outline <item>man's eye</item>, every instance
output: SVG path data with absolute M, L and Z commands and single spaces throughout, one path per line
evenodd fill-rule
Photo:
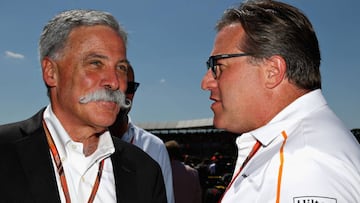
M 128 70 L 128 66 L 123 64 L 119 65 L 118 64 L 117 69 L 118 69 L 122 71 L 127 72 Z
M 103 64 L 99 61 L 91 61 L 90 64 L 97 66 L 101 66 Z

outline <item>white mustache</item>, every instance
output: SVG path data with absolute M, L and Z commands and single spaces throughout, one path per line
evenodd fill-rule
M 114 102 L 121 106 L 121 108 L 129 108 L 131 105 L 131 101 L 127 99 L 126 98 L 125 94 L 119 90 L 101 89 L 94 92 L 93 92 L 81 97 L 78 101 L 82 104 L 90 103 L 88 102 L 95 101 L 105 101 Z

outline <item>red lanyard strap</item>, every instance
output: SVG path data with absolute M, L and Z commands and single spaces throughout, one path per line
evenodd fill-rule
M 231 181 L 228 185 L 225 191 L 219 201 L 219 203 L 221 202 L 223 197 L 224 197 L 225 194 L 231 186 L 236 179 L 240 174 L 243 169 L 247 164 L 250 160 L 256 153 L 260 148 L 261 147 L 261 143 L 257 140 L 248 156 L 246 158 L 239 169 L 236 173 L 232 180 Z
M 56 165 L 58 173 L 60 178 L 61 186 L 62 186 L 66 202 L 66 203 L 70 203 L 71 201 L 69 192 L 65 175 L 60 157 L 57 149 L 51 136 L 46 124 L 44 120 L 43 121 L 43 128 L 44 128 L 48 144 Z M 100 162 L 98 172 L 91 194 L 89 198 L 88 203 L 92 203 L 94 201 L 100 182 L 100 181 L 102 174 L 104 162 L 104 159 Z

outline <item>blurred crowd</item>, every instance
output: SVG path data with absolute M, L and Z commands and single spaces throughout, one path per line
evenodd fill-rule
M 184 160 L 184 164 L 188 165 L 197 170 L 199 175 L 199 177 L 202 193 L 202 202 L 207 203 L 216 203 L 222 195 L 230 181 L 231 181 L 232 174 L 235 166 L 235 156 L 225 156 L 218 152 L 215 152 L 212 156 L 208 157 L 202 158 L 192 155 L 183 155 Z

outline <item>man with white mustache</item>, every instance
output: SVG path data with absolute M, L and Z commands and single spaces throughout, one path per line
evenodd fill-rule
M 48 90 L 50 104 L 29 119 L 19 122 L 0 126 L 0 155 L 3 162 L 0 166 L 0 202 L 64 202 L 68 203 L 101 202 L 111 203 L 116 202 L 149 203 L 166 202 L 165 188 L 161 170 L 157 163 L 141 150 L 110 135 L 108 128 L 115 120 L 120 108 L 129 108 L 125 101 L 124 91 L 127 87 L 127 79 L 128 63 L 126 55 L 126 46 L 127 34 L 112 15 L 106 12 L 91 10 L 69 10 L 61 13 L 56 16 L 45 26 L 39 42 L 40 59 L 43 79 Z

